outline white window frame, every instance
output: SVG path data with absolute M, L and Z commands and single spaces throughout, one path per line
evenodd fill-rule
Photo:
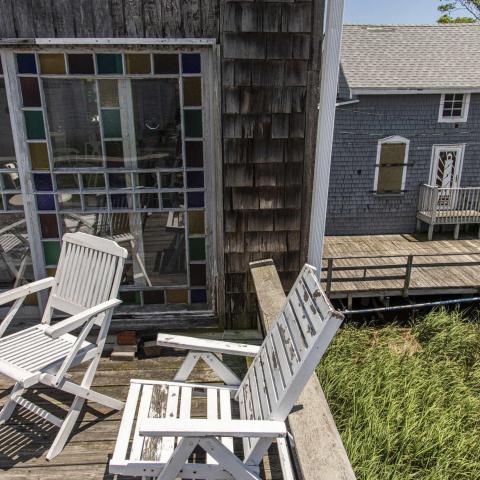
M 378 195 L 402 195 L 405 188 L 407 169 L 408 160 L 409 156 L 409 152 L 410 140 L 404 137 L 394 135 L 396 136 L 391 136 L 378 140 L 377 149 L 377 153 L 375 167 L 374 189 L 374 193 Z M 405 152 L 403 166 L 402 179 L 400 192 L 378 192 L 378 182 L 379 178 L 380 162 L 382 147 L 385 144 L 394 144 L 399 143 L 405 144 Z
M 438 122 L 441 123 L 463 123 L 467 122 L 471 97 L 471 93 L 455 92 L 445 93 L 441 94 L 440 107 L 439 105 Z M 454 117 L 444 117 L 443 113 L 446 95 L 463 95 L 462 110 L 462 115 Z
M 456 150 L 458 151 L 457 168 L 455 175 L 456 187 L 454 188 L 459 188 L 460 186 L 463 168 L 463 164 L 466 144 L 433 144 L 432 149 L 429 176 L 429 185 L 435 186 L 436 182 L 436 173 L 438 166 L 438 159 L 439 153 L 443 151 Z

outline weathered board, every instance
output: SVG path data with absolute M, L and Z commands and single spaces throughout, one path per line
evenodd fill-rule
M 248 275 L 248 262 L 264 258 L 273 258 L 285 289 L 289 289 L 306 256 L 318 99 L 321 40 L 323 28 L 324 0 L 289 1 L 173 0 L 81 0 L 72 3 L 67 0 L 0 0 L 0 38 L 28 37 L 129 37 L 216 38 L 221 46 L 222 98 L 222 131 L 216 132 L 223 137 L 225 295 L 226 327 L 249 328 L 254 324 L 255 299 Z

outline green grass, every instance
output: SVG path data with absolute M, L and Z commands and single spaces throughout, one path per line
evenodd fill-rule
M 347 324 L 337 335 L 317 370 L 318 375 L 354 469 L 359 480 L 454 480 L 480 480 L 480 326 L 478 319 L 470 321 L 458 311 L 437 310 L 414 322 L 410 329 L 397 326 L 374 327 Z

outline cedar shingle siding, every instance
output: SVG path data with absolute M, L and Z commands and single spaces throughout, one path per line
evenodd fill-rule
M 222 113 L 223 153 L 225 256 L 226 326 L 238 328 L 255 326 L 253 289 L 248 274 L 248 261 L 273 257 L 285 287 L 289 288 L 298 272 L 306 251 L 318 98 L 320 45 L 323 26 L 324 0 L 300 1 L 260 1 L 252 2 L 209 0 L 77 0 L 3 0 L 1 4 L 0 37 L 216 37 L 222 48 Z

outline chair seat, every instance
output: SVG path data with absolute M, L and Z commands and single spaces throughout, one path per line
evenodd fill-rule
M 0 372 L 19 382 L 32 382 L 42 373 L 54 371 L 72 350 L 72 344 L 76 341 L 76 337 L 66 333 L 58 338 L 52 338 L 45 333 L 46 325 L 38 325 L 4 337 L 0 339 Z M 84 341 L 76 356 L 77 359 L 86 360 L 90 353 L 94 353 L 96 346 L 88 342 Z
M 132 380 L 112 460 L 110 462 L 110 473 L 114 474 L 140 476 L 157 476 L 172 454 L 180 438 L 174 437 L 144 437 L 139 435 L 139 423 L 146 418 L 200 418 L 229 420 L 239 416 L 231 414 L 238 411 L 238 404 L 231 396 L 236 390 L 230 387 L 174 382 Z M 180 478 L 213 478 L 229 480 L 234 478 L 208 455 L 202 457 L 202 451 L 186 464 L 180 473 Z M 226 437 L 220 440 L 232 452 L 234 443 L 232 438 Z M 258 473 L 258 469 L 251 467 L 252 471 Z

